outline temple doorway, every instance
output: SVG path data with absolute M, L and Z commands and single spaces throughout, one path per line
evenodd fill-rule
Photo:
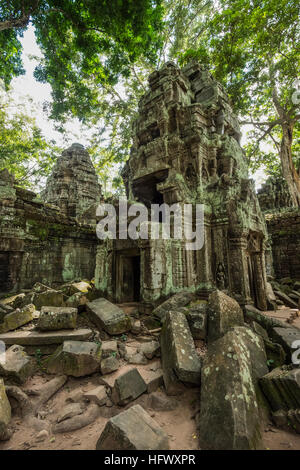
M 130 251 L 127 251 L 117 254 L 116 261 L 116 299 L 118 303 L 139 302 L 140 300 L 140 256 L 138 250 L 134 250 Z

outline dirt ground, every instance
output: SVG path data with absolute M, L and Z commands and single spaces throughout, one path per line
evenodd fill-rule
M 197 431 L 195 418 L 199 405 L 199 391 L 196 387 L 188 389 L 178 397 L 171 398 L 172 403 L 176 407 L 170 411 L 152 409 L 148 393 L 144 394 L 136 400 L 125 407 L 113 406 L 109 407 L 105 406 L 100 407 L 100 416 L 90 425 L 78 430 L 69 433 L 49 434 L 43 442 L 37 440 L 38 431 L 29 428 L 22 420 L 19 409 L 12 404 L 13 411 L 12 424 L 15 431 L 10 440 L 0 443 L 0 450 L 94 450 L 98 439 L 108 419 L 134 404 L 140 404 L 165 431 L 169 435 L 170 450 L 199 450 L 199 436 Z M 91 390 L 101 383 L 101 376 L 97 373 L 91 376 L 77 379 L 70 377 L 64 387 L 55 394 L 40 411 L 40 417 L 55 423 L 59 413 L 68 402 L 68 397 L 76 390 L 82 394 Z M 271 422 L 264 425 L 263 436 L 264 448 L 270 450 L 300 450 L 300 435 L 275 428 Z M 29 390 L 37 390 L 46 382 L 53 378 L 39 370 L 36 375 L 30 378 L 22 388 L 25 392 Z M 114 378 L 124 372 L 129 368 L 135 367 L 145 374 L 159 359 L 154 359 L 145 365 L 128 365 L 124 360 L 118 372 L 108 375 Z M 265 312 L 271 316 L 285 321 L 289 316 L 292 310 L 282 306 L 277 312 Z M 205 353 L 205 348 L 201 342 L 196 342 L 197 351 L 201 355 Z M 167 398 L 162 388 L 158 391 Z M 294 324 L 300 327 L 300 318 Z M 129 342 L 135 342 L 134 338 L 128 338 Z

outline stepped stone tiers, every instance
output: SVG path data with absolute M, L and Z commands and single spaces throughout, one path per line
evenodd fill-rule
M 146 207 L 163 203 L 184 205 L 190 203 L 194 206 L 198 203 L 204 205 L 204 218 L 205 240 L 203 248 L 198 250 L 186 250 L 186 240 L 173 239 L 167 240 L 109 240 L 98 247 L 95 281 L 97 286 L 105 297 L 117 302 L 140 301 L 146 309 L 157 305 L 172 294 L 182 291 L 199 292 L 205 299 L 215 287 L 227 291 L 241 303 L 254 302 L 259 308 L 266 309 L 266 280 L 264 256 L 266 237 L 266 227 L 254 190 L 253 182 L 249 179 L 246 159 L 239 142 L 241 135 L 237 119 L 233 113 L 227 96 L 221 85 L 213 79 L 209 72 L 197 63 L 192 63 L 181 69 L 171 63 L 166 63 L 161 70 L 152 73 L 149 78 L 149 90 L 142 98 L 139 105 L 139 114 L 134 126 L 134 139 L 131 155 L 123 171 L 123 177 L 127 191 L 128 203 L 137 202 Z
M 94 278 L 97 239 L 95 231 L 95 205 L 100 198 L 101 194 L 94 170 L 88 156 L 82 147 L 77 144 L 64 152 L 47 184 L 46 194 L 56 206 L 43 202 L 34 192 L 18 187 L 13 178 L 7 170 L 0 171 L 0 293 L 13 292 L 26 288 L 31 288 L 35 282 L 39 281 L 47 285 L 60 284 L 68 281 Z M 69 182 L 65 182 L 69 192 L 64 194 L 61 176 L 62 168 L 66 168 L 66 174 L 71 175 L 66 159 L 75 170 Z M 78 216 L 82 214 L 80 221 L 70 216 Z M 69 206 L 64 206 L 66 195 Z M 92 217 L 88 216 L 89 212 L 93 213 Z
M 59 207 L 61 211 L 68 216 L 73 217 L 80 217 L 90 208 L 100 202 L 101 194 L 101 188 L 95 170 L 88 153 L 81 144 L 73 143 L 71 147 L 64 151 L 58 159 L 56 164 L 50 176 L 47 181 L 46 188 L 42 195 L 44 200 Z

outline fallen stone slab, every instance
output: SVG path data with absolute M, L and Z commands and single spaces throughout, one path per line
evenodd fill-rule
M 163 377 L 163 370 L 160 368 L 155 371 L 149 370 L 140 370 L 140 374 L 142 377 L 147 387 L 147 393 L 149 394 L 156 391 L 159 387 L 163 386 L 164 382 Z
M 31 303 L 31 295 L 29 294 L 22 293 L 15 295 L 1 300 L 1 306 L 5 306 L 13 310 L 18 309 L 16 308 L 21 308 Z
M 298 308 L 298 303 L 293 300 L 286 294 L 283 292 L 279 290 L 274 290 L 275 295 L 287 306 L 291 308 Z
M 139 352 L 137 352 L 137 353 L 130 356 L 128 360 L 129 365 L 130 364 L 143 365 L 147 364 L 148 361 L 147 360 L 143 353 Z
M 43 306 L 40 313 L 36 327 L 38 330 L 45 331 L 53 331 L 65 329 L 76 329 L 77 313 L 77 308 L 57 307 L 47 306 Z
M 0 378 L 0 441 L 8 439 L 10 437 L 10 433 L 8 429 L 8 426 L 10 422 L 11 418 L 11 408 L 10 403 L 7 397 L 5 389 L 5 386 L 2 378 Z
M 153 310 L 152 314 L 159 319 L 162 323 L 164 322 L 166 313 L 170 311 L 174 311 L 189 304 L 191 301 L 195 299 L 195 295 L 191 293 L 187 292 L 182 292 L 176 294 L 172 296 Z
M 84 394 L 84 397 L 90 401 L 98 405 L 98 406 L 102 406 L 106 404 L 107 398 L 107 394 L 106 389 L 104 385 L 101 385 L 89 391 Z
M 141 345 L 139 349 L 139 353 L 140 351 L 146 358 L 150 360 L 154 358 L 155 357 L 160 357 L 160 345 L 158 341 L 152 341 L 145 343 L 141 344 Z
M 91 320 L 100 330 L 104 329 L 109 335 L 121 334 L 125 332 L 130 330 L 131 326 L 130 318 L 126 315 L 122 309 L 110 302 L 104 298 L 100 298 L 86 304 L 88 314 Z
M 20 309 L 17 309 L 11 313 L 7 314 L 4 318 L 3 322 L 0 326 L 0 332 L 5 333 L 9 331 L 14 330 L 32 321 L 35 308 L 33 304 L 30 304 Z
M 208 351 L 204 359 L 202 367 L 201 390 L 201 406 L 199 422 L 199 430 L 201 438 L 200 444 L 202 449 L 227 450 L 243 450 L 258 449 L 262 447 L 260 424 L 261 420 L 257 402 L 256 387 L 257 379 L 266 366 L 261 339 L 256 335 L 257 341 L 252 342 L 249 335 L 244 331 L 248 328 L 239 327 L 237 332 L 235 327 L 217 340 L 209 344 Z
M 119 357 L 119 353 L 117 341 L 113 340 L 111 341 L 103 341 L 102 344 L 102 358 L 104 359 L 110 356 L 113 356 L 117 358 Z
M 113 372 L 117 370 L 118 370 L 120 363 L 119 365 L 119 360 L 115 357 L 113 356 L 111 356 L 101 360 L 101 372 L 103 375 L 112 373 Z
M 274 327 L 272 333 L 272 339 L 278 343 L 281 344 L 287 355 L 288 360 L 291 361 L 291 357 L 296 348 L 297 347 L 293 348 L 293 345 L 295 345 L 295 342 L 300 341 L 300 329 L 292 327 L 288 328 L 282 328 Z
M 161 354 L 164 382 L 166 390 L 169 395 L 182 393 L 183 388 L 180 382 L 198 385 L 200 384 L 201 366 L 200 360 L 196 352 L 194 342 L 188 324 L 186 317 L 183 313 L 174 311 L 166 313 L 165 319 L 161 333 Z
M 236 300 L 228 296 L 223 291 L 216 290 L 210 294 L 207 307 L 208 321 L 208 343 L 218 339 L 228 332 L 233 326 L 243 326 L 244 322 L 243 312 Z
M 281 367 L 278 367 L 267 374 L 260 379 L 260 384 L 264 394 L 266 397 L 271 407 L 272 411 L 276 412 L 280 410 L 291 410 L 300 409 L 300 368 L 296 368 L 290 369 L 285 366 Z
M 168 436 L 160 427 L 140 405 L 136 405 L 131 407 L 127 410 L 111 418 L 107 423 L 96 445 L 97 450 L 169 450 Z
M 92 342 L 74 341 L 65 341 L 63 345 L 59 346 L 54 354 L 50 356 L 46 363 L 47 372 L 51 374 L 63 374 L 75 377 L 80 377 L 92 374 L 95 372 L 100 370 L 101 356 L 101 345 Z
M 123 406 L 134 400 L 142 394 L 147 391 L 147 387 L 142 377 L 139 372 L 136 368 L 132 368 L 116 378 L 113 386 L 111 398 L 114 403 Z
M 9 332 L 4 334 L 0 334 L 0 341 L 2 341 L 7 345 L 11 345 L 16 344 L 26 346 L 36 346 L 45 345 L 60 344 L 67 340 L 73 340 L 84 341 L 88 339 L 92 334 L 92 330 L 88 329 L 78 329 L 76 330 L 63 330 L 51 332 L 40 332 L 36 330 L 25 331 Z
M 53 289 L 50 289 L 43 292 L 35 293 L 31 296 L 31 301 L 35 306 L 39 311 L 43 306 L 48 306 L 59 307 L 64 306 L 64 297 L 62 292 L 57 291 Z
M 10 379 L 14 382 L 18 384 L 22 384 L 26 381 L 28 377 L 32 375 L 34 371 L 34 365 L 32 359 L 27 355 L 22 346 L 17 345 L 13 345 L 8 349 L 0 357 L 0 376 L 6 377 Z

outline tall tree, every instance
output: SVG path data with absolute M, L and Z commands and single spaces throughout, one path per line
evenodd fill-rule
M 253 143 L 249 146 L 250 156 L 257 155 L 263 160 L 260 144 L 267 139 L 271 140 L 278 152 L 280 158 L 282 174 L 286 181 L 294 206 L 300 206 L 300 178 L 295 166 L 299 157 L 299 120 L 300 116 L 299 99 L 300 44 L 299 16 L 300 7 L 299 0 L 220 0 L 217 8 L 202 39 L 202 46 L 182 57 L 184 61 L 193 55 L 206 62 L 209 56 L 212 71 L 217 78 L 223 82 L 230 94 L 236 109 L 242 118 L 242 124 L 252 126 Z M 265 155 L 265 163 L 271 158 L 268 151 Z

